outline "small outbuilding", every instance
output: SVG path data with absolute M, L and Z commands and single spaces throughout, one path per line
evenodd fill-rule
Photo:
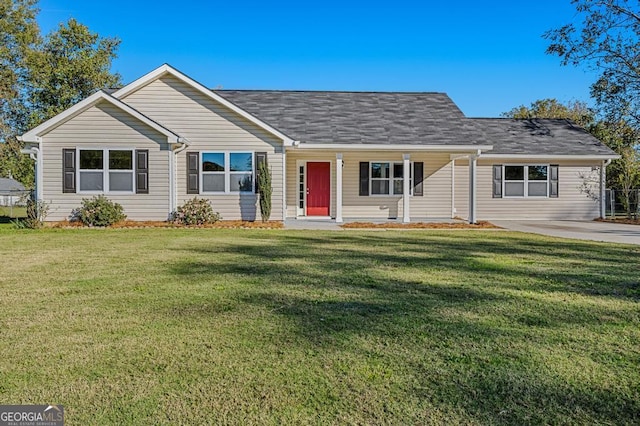
M 0 206 L 13 206 L 23 204 L 28 194 L 28 192 L 24 186 L 24 185 L 14 179 L 10 178 L 0 178 Z

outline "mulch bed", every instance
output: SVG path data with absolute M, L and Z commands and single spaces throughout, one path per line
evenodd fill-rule
M 620 218 L 612 218 L 600 219 L 601 218 L 595 220 L 601 222 L 606 222 L 619 224 L 623 224 L 640 225 L 640 219 Z
M 220 221 L 213 224 L 186 226 L 164 221 L 133 221 L 127 220 L 115 224 L 109 227 L 118 229 L 129 228 L 173 228 L 177 229 L 184 228 L 206 228 L 229 229 L 281 229 L 284 227 L 282 222 L 276 221 L 263 222 L 259 221 Z M 92 228 L 85 226 L 80 222 L 61 221 L 46 224 L 52 228 Z
M 395 223 L 391 222 L 387 223 L 354 222 L 344 224 L 340 226 L 346 229 L 502 229 L 486 221 L 480 221 L 475 224 L 463 223 L 435 223 L 429 222 L 403 223 Z

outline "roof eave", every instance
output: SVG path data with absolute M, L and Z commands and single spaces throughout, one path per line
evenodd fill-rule
M 446 145 L 392 144 L 351 144 L 329 143 L 302 143 L 295 145 L 292 149 L 301 150 L 329 150 L 352 151 L 374 150 L 391 151 L 422 151 L 451 153 L 476 153 L 493 149 L 493 145 Z
M 613 160 L 621 158 L 621 156 L 617 154 L 497 154 L 489 153 L 480 155 L 480 159 L 516 159 L 521 160 L 525 159 L 538 160 Z

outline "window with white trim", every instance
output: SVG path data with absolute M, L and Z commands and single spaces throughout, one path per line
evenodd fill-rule
M 503 191 L 504 197 L 548 197 L 549 183 L 549 167 L 546 165 L 504 165 Z
M 253 182 L 254 178 L 254 156 L 253 152 L 201 152 L 201 187 L 203 193 L 226 193 L 253 192 L 254 188 Z
M 112 192 L 131 193 L 134 191 L 134 174 L 133 149 L 78 149 L 78 155 L 79 159 L 78 178 L 80 192 L 99 192 L 114 193 Z
M 403 191 L 403 186 L 404 166 L 403 162 L 370 162 L 370 181 L 371 195 L 402 195 Z M 413 191 L 413 162 L 410 165 L 410 182 L 411 194 Z

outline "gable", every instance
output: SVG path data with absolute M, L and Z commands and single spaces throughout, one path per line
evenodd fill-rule
M 187 83 L 170 74 L 165 74 L 124 97 L 123 101 L 145 114 L 181 134 L 194 144 L 209 143 L 216 140 L 223 139 L 232 145 L 241 144 L 245 141 L 262 141 L 274 146 L 282 146 L 282 140 L 269 132 L 231 110 Z
M 144 124 L 165 136 L 167 143 L 182 143 L 186 142 L 179 135 L 149 118 L 125 103 L 109 95 L 103 91 L 98 91 L 92 95 L 53 117 L 19 137 L 18 139 L 27 142 L 32 142 L 39 143 L 44 135 L 63 125 L 99 104 L 108 105 L 121 113 L 126 115 L 125 121 L 132 119 Z
M 122 145 L 130 145 L 133 140 L 138 145 L 146 143 L 154 143 L 160 145 L 162 149 L 168 149 L 167 137 L 162 133 L 116 107 L 106 102 L 99 102 L 56 127 L 45 135 L 45 141 L 53 143 L 57 142 L 69 145 L 77 146 L 85 144 Z
M 171 79 L 176 80 L 189 87 L 191 94 L 198 93 L 224 107 L 258 128 L 263 130 L 280 140 L 284 145 L 291 146 L 294 142 L 290 137 L 231 102 L 215 93 L 199 83 L 175 69 L 167 64 L 165 64 L 160 67 L 120 89 L 114 92 L 113 96 L 119 99 L 130 98 L 130 95 L 140 91 L 160 79 L 167 76 Z

